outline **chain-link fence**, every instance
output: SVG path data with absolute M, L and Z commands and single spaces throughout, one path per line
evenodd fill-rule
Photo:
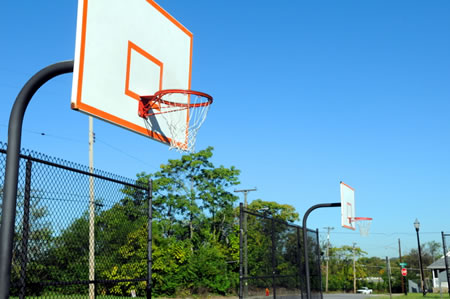
M 310 299 L 322 299 L 322 282 L 321 267 L 320 263 L 321 259 L 321 254 L 320 247 L 318 230 L 313 230 L 307 229 L 307 242 L 308 246 L 307 249 L 308 253 L 309 273 L 311 297 Z M 305 288 L 302 288 L 302 294 L 303 298 L 307 298 L 306 292 Z M 303 278 L 306 279 L 306 277 Z
M 138 238 L 145 238 L 151 240 L 148 229 L 151 217 L 149 206 L 150 195 L 148 182 L 139 182 L 96 170 L 91 171 L 87 167 L 47 156 L 31 151 L 23 150 L 20 156 L 19 177 L 11 276 L 10 296 L 22 298 L 33 296 L 52 298 L 88 298 L 111 295 L 130 297 L 133 293 L 137 296 L 145 296 L 149 293 L 151 266 L 147 248 L 133 248 L 138 242 L 132 243 Z M 3 202 L 3 190 L 6 159 L 6 145 L 0 142 L 0 203 Z M 130 234 L 137 231 L 142 235 Z
M 264 213 L 246 210 L 241 203 L 240 210 L 240 285 L 239 298 L 283 298 L 287 299 L 294 298 L 306 298 L 305 272 L 302 240 L 303 231 L 300 226 L 293 225 Z M 320 264 L 320 255 L 318 231 L 308 230 L 308 246 L 310 271 L 311 291 L 312 298 L 322 298 Z

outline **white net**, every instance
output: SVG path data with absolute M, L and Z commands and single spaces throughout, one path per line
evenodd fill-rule
M 208 99 L 201 95 L 186 93 L 175 92 L 173 93 L 165 93 L 157 104 L 158 106 L 155 116 L 164 121 L 165 134 L 169 139 L 170 149 L 174 149 L 180 152 L 193 152 L 195 149 L 196 138 L 199 130 L 205 120 L 210 107 L 210 103 L 208 103 Z M 151 125 L 148 121 L 147 125 Z
M 372 222 L 372 218 L 354 218 L 354 220 L 358 226 L 359 230 L 361 236 L 367 236 L 369 235 L 370 227 Z

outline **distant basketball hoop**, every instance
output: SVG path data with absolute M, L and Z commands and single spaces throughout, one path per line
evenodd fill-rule
M 353 222 L 356 223 L 359 229 L 361 237 L 362 236 L 368 236 L 369 234 L 371 224 L 373 219 L 369 217 L 349 217 L 349 222 Z

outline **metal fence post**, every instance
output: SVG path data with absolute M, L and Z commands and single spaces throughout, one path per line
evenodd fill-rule
M 316 228 L 316 232 L 317 248 L 316 246 L 317 252 L 317 268 L 319 272 L 318 274 L 319 280 L 320 294 L 321 298 L 323 298 L 322 287 L 322 280 L 320 262 L 321 253 L 320 249 L 319 232 L 318 228 L 317 230 Z
M 242 299 L 243 297 L 243 215 L 244 211 L 242 202 L 241 204 L 240 202 L 239 225 L 239 241 L 240 245 L 239 254 L 239 298 Z
M 29 226 L 30 211 L 31 175 L 32 163 L 29 158 L 26 163 L 25 185 L 24 192 L 24 208 L 22 223 L 23 223 L 23 227 L 21 245 L 21 258 L 20 262 L 21 266 L 20 275 L 20 285 L 19 298 L 21 299 L 25 298 L 26 294 L 26 270 L 28 259 L 28 244 L 29 234 L 30 224 Z
M 272 234 L 271 232 L 272 244 L 272 282 L 273 298 L 276 299 L 276 284 L 275 280 L 276 270 L 276 253 L 275 246 L 276 248 L 275 239 L 275 224 L 273 216 L 271 218 Z
M 303 274 L 302 276 L 303 270 L 302 266 L 301 241 L 301 234 L 300 227 L 297 227 L 297 243 L 298 261 L 298 275 L 299 289 L 301 293 L 302 299 L 303 297 L 303 292 L 302 290 L 303 286 L 302 282 Z
M 147 282 L 146 295 L 147 299 L 150 299 L 152 295 L 151 293 L 152 291 L 152 200 L 153 184 L 151 179 L 149 179 L 148 184 L 148 236 L 147 257 L 148 266 Z
M 446 233 L 445 235 L 443 231 L 441 232 L 443 245 L 444 257 L 446 272 L 446 276 L 448 285 L 447 289 L 448 289 L 449 296 L 450 294 L 450 283 L 449 268 L 447 256 L 447 251 L 445 239 Z

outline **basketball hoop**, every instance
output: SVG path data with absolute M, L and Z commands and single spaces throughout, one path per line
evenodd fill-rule
M 151 117 L 160 115 L 165 122 L 170 133 L 169 138 L 170 149 L 174 149 L 181 151 L 192 152 L 194 149 L 196 138 L 198 131 L 205 119 L 213 100 L 211 96 L 205 93 L 191 90 L 173 89 L 161 90 L 150 96 L 140 96 L 138 115 L 144 119 L 147 127 L 151 128 L 155 126 L 155 122 L 150 120 Z M 172 115 L 176 112 L 183 112 L 179 118 Z
M 349 221 L 352 222 L 356 222 L 356 223 L 358 226 L 360 233 L 361 236 L 368 236 L 372 220 L 372 218 L 366 217 L 349 217 Z

